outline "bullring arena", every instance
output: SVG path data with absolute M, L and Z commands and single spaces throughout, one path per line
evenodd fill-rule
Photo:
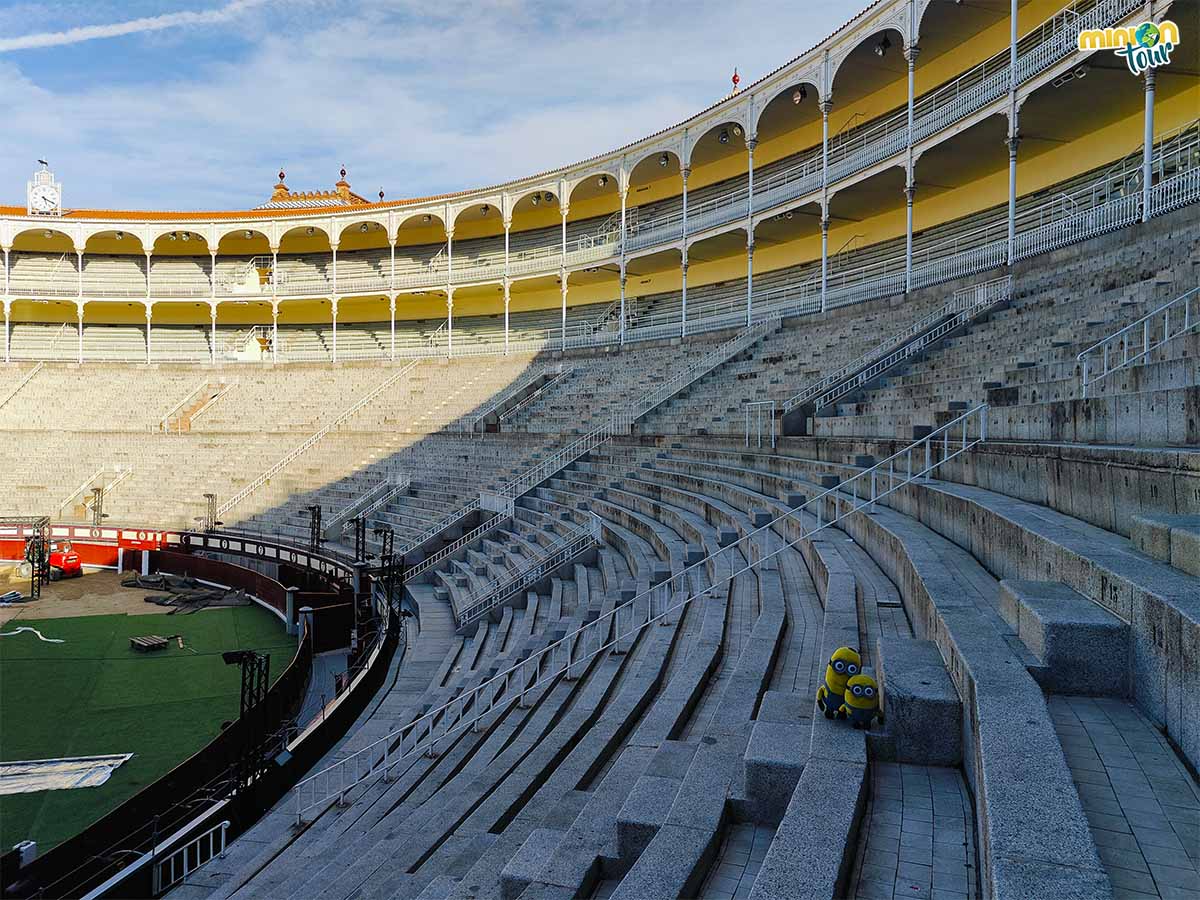
M 1200 898 L 1200 6 L 1196 0 L 878 0 L 817 45 L 678 124 L 586 161 L 501 185 L 408 202 L 360 197 L 344 168 L 331 191 L 292 190 L 284 170 L 248 211 L 126 211 L 70 209 L 48 165 L 33 173 L 27 206 L 0 207 L 5 325 L 0 387 L 0 558 L 34 560 L 6 585 L 23 595 L 0 607 L 0 763 L 133 753 L 103 785 L 11 793 L 0 775 L 5 897 L 458 899 Z M 48 580 L 63 541 L 83 560 L 81 579 Z M 127 639 L 150 635 L 168 642 L 144 653 Z M 189 609 L 145 603 L 165 590 Z

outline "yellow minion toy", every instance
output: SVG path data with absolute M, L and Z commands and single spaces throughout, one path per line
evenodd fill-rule
M 843 703 L 838 713 L 849 719 L 855 729 L 864 729 L 869 727 L 873 719 L 878 715 L 882 722 L 882 715 L 879 709 L 879 690 L 875 678 L 866 672 L 861 672 L 846 680 Z
M 818 708 L 822 710 L 826 718 L 846 717 L 840 712 L 848 679 L 858 674 L 861 668 L 861 658 L 857 651 L 848 647 L 839 647 L 832 655 L 826 669 L 823 683 L 818 689 L 816 700 Z

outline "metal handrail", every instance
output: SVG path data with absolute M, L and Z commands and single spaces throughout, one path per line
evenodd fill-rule
M 45 364 L 44 361 L 39 361 L 31 370 L 26 373 L 0 401 L 0 408 L 2 408 L 35 376 L 42 370 Z
M 547 366 L 534 369 L 504 392 L 471 420 L 469 431 L 474 431 L 487 418 L 523 391 L 528 389 L 539 379 L 553 373 L 561 373 L 564 367 L 560 363 L 554 366 Z
M 855 359 L 811 383 L 782 404 L 784 414 L 822 394 L 830 387 L 855 372 L 866 367 L 879 358 L 910 340 L 915 336 L 933 327 L 948 317 L 980 305 L 990 305 L 998 300 L 1011 295 L 1011 275 L 957 290 L 949 303 L 920 318 Z
M 1077 355 L 1077 361 L 1080 365 L 1081 396 L 1088 397 L 1088 387 L 1121 369 L 1138 363 L 1163 344 L 1200 326 L 1200 302 L 1196 312 L 1192 311 L 1193 301 L 1200 299 L 1200 286 L 1188 291 L 1097 342 Z M 1182 323 L 1176 315 L 1172 332 L 1172 314 L 1182 311 Z M 1118 357 L 1113 359 L 1112 352 L 1120 351 Z M 1093 359 L 1098 354 L 1099 360 Z
M 389 776 L 398 763 L 420 754 L 436 755 L 438 744 L 530 692 L 614 648 L 634 640 L 641 631 L 717 587 L 728 584 L 745 573 L 756 572 L 764 562 L 875 504 L 910 483 L 931 480 L 932 472 L 986 440 L 987 405 L 979 405 L 871 467 L 826 490 L 662 582 L 617 605 L 613 609 L 437 707 L 430 709 L 405 725 L 298 782 L 294 789 L 296 824 L 303 825 L 306 811 L 335 800 L 343 802 L 351 790 Z M 698 588 L 697 582 L 709 583 L 707 588 Z M 832 515 L 825 507 L 835 503 Z
M 327 536 L 339 534 L 343 531 L 343 525 L 359 513 L 366 516 L 398 495 L 408 490 L 411 485 L 411 477 L 403 474 L 397 479 L 389 475 L 373 487 L 359 496 L 329 519 L 325 529 Z
M 529 587 L 568 561 L 601 541 L 602 522 L 595 513 L 591 513 L 588 523 L 556 541 L 541 554 L 520 568 L 506 573 L 500 580 L 490 585 L 482 592 L 473 592 L 466 598 L 463 609 L 456 611 L 458 629 L 463 628 L 513 597 L 522 593 Z
M 554 377 L 547 381 L 506 411 L 499 415 L 499 421 L 503 422 L 510 419 L 567 379 L 573 375 L 575 371 L 574 367 L 565 368 L 560 365 L 558 373 Z
M 443 560 L 487 533 L 510 520 L 509 516 L 494 516 L 462 536 L 452 543 L 445 546 L 419 563 L 406 570 L 405 577 L 411 582 L 421 575 L 433 568 Z
M 413 361 L 375 387 L 348 408 L 263 472 L 230 499 L 218 507 L 217 513 L 220 517 L 243 501 L 265 484 L 276 474 L 390 387 L 410 372 L 420 361 Z
M 776 400 L 753 401 L 744 404 L 745 424 L 745 447 L 751 447 L 751 421 L 754 420 L 754 433 L 757 439 L 757 448 L 762 447 L 764 413 L 768 424 L 770 448 L 774 449 L 777 445 L 777 433 Z

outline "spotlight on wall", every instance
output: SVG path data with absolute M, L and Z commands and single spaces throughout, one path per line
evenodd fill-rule
M 51 238 L 53 233 L 51 230 L 47 229 L 48 230 L 44 230 L 43 234 L 45 238 Z
M 119 231 L 115 233 L 116 240 L 121 241 L 124 237 L 124 233 L 120 231 Z
M 306 236 L 311 237 L 314 235 L 315 231 L 314 227 L 307 227 L 306 230 Z
M 548 205 L 554 203 L 555 199 L 554 195 L 549 192 L 545 192 L 545 201 Z
M 792 93 L 792 101 L 795 105 L 799 105 L 807 96 L 807 90 L 806 86 L 802 85 Z
M 666 168 L 669 164 L 669 157 L 668 153 L 664 152 L 659 156 L 659 163 L 660 167 Z
M 429 224 L 431 221 L 431 215 L 427 214 L 423 216 L 422 220 L 424 224 Z
M 608 175 L 601 175 L 598 180 L 598 185 L 602 188 L 606 186 L 608 182 Z
M 539 205 L 540 199 L 540 195 L 535 193 L 532 197 L 532 205 L 535 206 Z
M 172 242 L 176 240 L 178 236 L 176 232 L 172 232 L 169 234 L 169 238 Z
M 182 232 L 181 239 L 185 242 L 189 240 L 190 238 L 190 233 L 186 232 Z
M 359 229 L 361 233 L 367 233 L 369 229 L 369 225 L 366 223 L 362 223 Z
M 481 214 L 484 216 L 488 215 L 491 207 L 487 204 L 483 204 L 480 209 Z
M 718 135 L 718 139 L 719 143 L 724 144 L 728 144 L 730 138 L 728 130 L 722 129 Z
M 742 130 L 740 126 L 736 125 L 732 129 L 734 136 L 742 136 Z
M 874 51 L 877 56 L 884 57 L 891 46 L 889 38 L 885 35 L 879 43 L 875 46 Z
M 253 232 L 248 229 L 244 231 L 244 237 L 247 239 L 251 239 L 253 236 Z

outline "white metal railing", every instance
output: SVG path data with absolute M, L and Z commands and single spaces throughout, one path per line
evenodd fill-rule
M 401 552 L 402 556 L 419 549 L 422 545 L 436 537 L 468 515 L 480 509 L 479 500 L 475 498 L 464 505 L 451 511 L 408 543 Z
M 745 443 L 747 447 L 751 447 L 753 434 L 757 447 L 761 448 L 763 444 L 764 431 L 768 432 L 769 446 L 773 449 L 777 446 L 777 433 L 776 400 L 771 400 L 749 402 L 744 405 L 745 423 Z
M 1121 369 L 1141 363 L 1151 352 L 1174 338 L 1200 327 L 1200 287 L 1190 290 L 1110 335 L 1078 354 L 1082 396 L 1087 397 L 1089 387 Z
M 865 368 L 898 347 L 950 317 L 967 311 L 989 307 L 997 301 L 1011 297 L 1011 275 L 956 290 L 950 302 L 928 314 L 917 319 L 907 327 L 889 337 L 857 358 L 811 383 L 783 403 L 782 411 L 786 413 L 818 397 L 849 376 Z
M 499 415 L 498 421 L 502 423 L 509 420 L 545 395 L 574 374 L 574 367 L 565 368 L 560 365 L 556 374 L 536 389 Z
M 446 546 L 405 571 L 405 580 L 412 580 L 437 566 L 442 561 L 511 519 L 507 516 L 494 516 Z
M 1011 280 L 1009 276 L 956 292 L 957 299 L 949 305 L 961 304 L 961 308 L 910 340 L 902 339 L 897 349 L 819 394 L 813 402 L 813 410 L 820 410 L 873 380 L 885 372 L 916 355 L 925 351 L 928 347 L 1011 296 Z
M 523 392 L 528 390 L 541 379 L 561 374 L 563 370 L 563 364 L 559 363 L 551 366 L 535 367 L 513 385 L 502 393 L 470 421 L 468 430 L 475 431 L 480 428 L 488 417 L 497 413 L 503 407 Z
M 207 830 L 183 846 L 153 863 L 151 895 L 157 897 L 179 884 L 191 874 L 215 857 L 225 858 L 228 832 L 231 822 L 225 820 Z
M 405 366 L 368 392 L 348 408 L 263 472 L 227 501 L 218 507 L 217 514 L 221 516 L 242 502 L 266 483 L 276 474 L 304 453 L 348 419 L 409 373 L 419 363 L 415 361 Z
M 460 629 L 516 596 L 522 594 L 531 586 L 583 552 L 601 542 L 602 524 L 596 513 L 591 513 L 588 522 L 572 533 L 560 538 L 527 564 L 506 574 L 481 592 L 472 592 L 466 599 L 461 610 L 456 611 L 457 625 Z
M 186 405 L 194 400 L 196 395 L 210 387 L 210 380 L 206 377 L 197 384 L 159 420 L 156 427 L 151 429 L 163 432 L 170 432 L 174 430 L 182 431 L 182 417 L 181 412 Z M 174 419 L 177 428 L 173 429 L 171 423 Z
M 824 491 L 664 581 L 623 602 L 601 616 L 381 738 L 300 781 L 294 788 L 296 821 L 302 825 L 307 811 L 335 800 L 343 804 L 351 790 L 381 778 L 390 779 L 394 766 L 419 754 L 436 756 L 438 743 L 475 726 L 487 716 L 522 700 L 526 694 L 622 644 L 626 646 L 643 630 L 716 587 L 726 585 L 745 573 L 756 571 L 762 563 L 875 504 L 910 483 L 929 480 L 938 468 L 986 439 L 987 406 L 981 404 L 873 466 Z
M 64 508 L 69 505 L 99 479 L 102 478 L 106 470 L 106 466 L 102 466 L 89 476 L 76 488 L 63 499 L 60 503 L 57 511 L 58 517 L 62 517 Z
M 325 530 L 326 537 L 332 539 L 343 533 L 345 525 L 354 517 L 358 515 L 367 516 L 399 495 L 407 492 L 411 485 L 411 477 L 406 474 L 397 476 L 389 475 L 373 487 L 359 496 L 352 502 L 340 510 L 328 520 Z
M 45 363 L 39 361 L 35 366 L 22 376 L 22 378 L 13 386 L 3 398 L 0 398 L 0 408 L 2 408 L 28 384 L 44 367 Z

